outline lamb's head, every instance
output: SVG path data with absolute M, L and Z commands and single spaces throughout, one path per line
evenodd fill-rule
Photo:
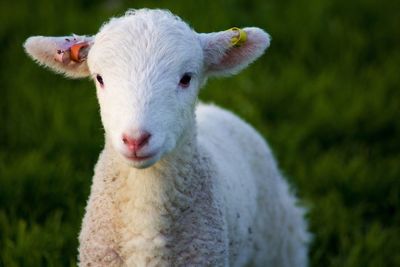
M 183 141 L 192 136 L 195 128 L 195 120 L 194 109 L 199 89 L 209 76 L 231 75 L 240 71 L 262 54 L 269 44 L 269 36 L 259 28 L 230 29 L 226 31 L 204 34 L 197 33 L 181 20 L 167 11 L 142 9 L 130 11 L 123 17 L 111 19 L 95 36 L 82 36 L 48 37 L 37 36 L 29 38 L 24 45 L 27 52 L 38 62 L 70 77 L 90 77 L 95 81 L 101 110 L 101 116 L 107 139 L 129 164 L 138 168 L 148 167 L 156 162 L 163 156 L 175 150 Z

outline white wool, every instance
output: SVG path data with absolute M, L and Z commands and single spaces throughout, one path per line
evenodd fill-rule
M 79 258 L 80 266 L 248 266 L 307 266 L 308 236 L 303 209 L 296 205 L 297 201 L 279 171 L 272 154 L 266 143 L 253 128 L 231 113 L 212 105 L 196 104 L 199 89 L 210 76 L 223 76 L 237 73 L 263 54 L 270 41 L 268 34 L 258 28 L 243 28 L 247 40 L 239 46 L 232 46 L 231 39 L 238 36 L 238 31 L 230 30 L 214 33 L 196 33 L 184 22 L 166 10 L 129 10 L 124 17 L 110 19 L 95 36 L 74 36 L 78 39 L 71 44 L 70 37 L 30 37 L 25 44 L 26 51 L 38 62 L 70 77 L 90 76 L 95 80 L 105 134 L 105 147 L 98 160 L 80 236 Z M 149 133 L 149 138 L 141 149 L 133 152 L 126 145 L 123 136 L 140 137 L 143 132 Z M 86 48 L 79 51 L 79 60 L 72 60 L 73 44 L 83 42 Z M 182 84 L 181 79 L 186 75 L 191 77 L 190 84 Z M 138 160 L 133 157 L 148 157 Z

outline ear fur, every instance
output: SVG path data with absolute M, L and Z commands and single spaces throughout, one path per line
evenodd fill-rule
M 93 37 L 71 35 L 73 36 L 55 37 L 51 37 L 35 36 L 28 38 L 24 44 L 25 51 L 37 62 L 41 65 L 48 67 L 54 71 L 65 75 L 72 78 L 79 78 L 89 76 L 90 74 L 86 61 L 89 50 L 93 43 Z
M 211 76 L 227 76 L 238 73 L 263 54 L 266 49 L 270 44 L 270 36 L 260 28 L 252 27 L 241 29 L 235 28 L 225 31 L 210 33 L 205 33 L 199 34 L 200 40 L 203 48 L 205 68 L 206 75 Z M 236 44 L 239 33 L 244 35 L 245 38 L 238 44 Z

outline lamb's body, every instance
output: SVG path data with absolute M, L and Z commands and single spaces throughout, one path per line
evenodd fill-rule
M 308 237 L 302 209 L 296 206 L 296 200 L 288 189 L 288 185 L 281 175 L 269 148 L 263 138 L 249 125 L 231 113 L 212 106 L 199 106 L 197 112 L 199 132 L 198 137 L 200 145 L 205 147 L 217 164 L 217 174 L 215 178 L 217 185 L 217 194 L 224 197 L 223 206 L 225 210 L 224 215 L 227 221 L 230 259 L 231 266 L 243 266 L 250 261 L 256 266 L 307 266 L 307 245 Z
M 96 81 L 97 91 L 106 142 L 97 164 L 91 192 L 80 236 L 79 258 L 81 266 L 241 266 L 302 267 L 307 264 L 307 233 L 302 211 L 279 172 L 269 148 L 254 129 L 230 113 L 213 106 L 196 106 L 198 92 L 208 77 L 235 74 L 262 55 L 269 44 L 269 35 L 259 28 L 252 27 L 211 33 L 197 33 L 184 22 L 166 10 L 131 10 L 123 17 L 110 19 L 95 36 L 30 37 L 25 44 L 26 51 L 38 62 L 71 77 L 93 77 Z
M 106 146 L 96 167 L 96 173 L 80 238 L 81 244 L 80 252 L 81 264 L 85 266 L 126 266 L 243 266 L 251 262 L 257 266 L 306 266 L 306 246 L 307 236 L 301 210 L 295 206 L 295 199 L 288 193 L 287 185 L 280 175 L 270 151 L 260 136 L 248 125 L 233 115 L 216 107 L 200 105 L 197 109 L 198 132 L 196 141 L 188 138 L 176 152 L 150 168 L 143 170 L 137 170 L 120 163 L 111 146 Z

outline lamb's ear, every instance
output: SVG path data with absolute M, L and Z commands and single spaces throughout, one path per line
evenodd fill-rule
M 90 75 L 86 60 L 94 39 L 93 37 L 72 35 L 73 36 L 55 37 L 51 37 L 35 36 L 28 38 L 24 44 L 25 51 L 37 62 L 42 65 L 46 66 L 57 72 L 62 73 L 71 78 L 78 78 L 85 77 Z
M 270 44 L 270 36 L 260 28 L 251 27 L 241 29 L 237 28 L 233 28 L 226 31 L 203 34 L 199 34 L 204 54 L 205 71 L 208 76 L 226 76 L 238 73 L 263 54 L 265 50 Z

